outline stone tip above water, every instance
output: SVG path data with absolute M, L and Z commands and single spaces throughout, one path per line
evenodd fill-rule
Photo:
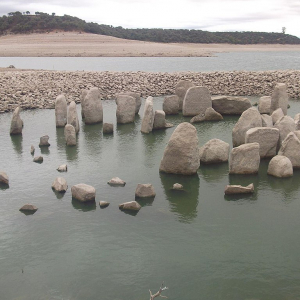
M 179 184 L 180 183 L 177 183 L 173 184 L 173 185 L 172 189 L 175 190 L 183 190 L 183 185 Z
M 119 205 L 119 209 L 123 210 L 127 210 L 138 211 L 141 209 L 141 205 L 137 202 L 136 201 L 132 201 L 130 202 L 126 202 Z
M 9 179 L 8 175 L 4 172 L 0 172 L 0 183 L 4 184 L 9 185 Z
M 235 185 L 228 185 L 225 187 L 225 191 L 224 191 L 226 195 L 235 194 L 244 194 L 253 193 L 254 191 L 254 184 L 252 183 L 247 186 Z
M 138 184 L 135 192 L 135 196 L 137 197 L 144 198 L 151 197 L 155 197 L 156 195 L 154 188 L 152 184 Z
M 40 140 L 39 147 L 49 147 L 50 145 L 49 141 L 48 143 L 49 137 L 48 135 L 43 135 L 45 136 L 40 137 Z
M 32 214 L 36 212 L 38 209 L 37 207 L 31 204 L 26 204 L 22 206 L 19 210 L 19 211 L 23 212 L 32 213 Z
M 86 184 L 80 183 L 81 184 L 77 184 L 71 187 L 71 191 L 72 195 L 73 198 L 79 200 L 77 201 L 86 202 L 95 201 L 96 191 L 94 187 Z
M 52 189 L 56 191 L 57 192 L 62 193 L 66 192 L 68 188 L 67 181 L 63 178 L 61 177 L 57 177 L 54 181 L 52 185 Z
M 125 186 L 126 182 L 123 180 L 117 177 L 112 178 L 109 182 L 108 180 L 108 183 L 109 185 L 116 186 Z

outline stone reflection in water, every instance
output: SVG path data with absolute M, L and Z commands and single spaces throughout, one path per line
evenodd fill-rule
M 11 137 L 12 144 L 15 151 L 18 155 L 21 155 L 23 151 L 22 147 L 23 137 L 22 135 L 13 135 L 9 136 Z
M 84 137 L 85 144 L 84 148 L 88 156 L 92 156 L 99 155 L 101 152 L 102 133 L 103 127 L 102 122 L 97 124 L 89 125 L 83 124 L 82 127 L 82 133 Z M 82 140 L 77 141 L 78 145 L 75 148 L 81 147 L 80 142 L 81 144 Z
M 161 172 L 159 172 L 161 181 L 166 197 L 170 204 L 170 211 L 176 213 L 180 222 L 187 223 L 191 223 L 197 216 L 197 211 L 199 192 L 200 182 L 198 174 L 187 176 L 182 175 L 168 174 Z M 183 185 L 183 191 L 179 190 L 173 190 L 172 188 L 174 183 L 179 183 Z
M 56 128 L 56 139 L 58 150 L 62 150 L 65 149 L 66 143 L 64 135 L 64 128 Z
M 66 150 L 66 155 L 67 161 L 73 161 L 78 160 L 78 153 L 79 151 L 78 146 L 66 146 L 68 145 L 65 146 Z
M 41 154 L 49 155 L 50 153 L 49 147 L 43 146 L 44 147 L 40 147 L 40 150 Z
M 206 182 L 218 182 L 222 180 L 223 178 L 228 176 L 228 163 L 207 164 L 205 164 L 201 163 L 198 172 L 203 178 Z
M 96 210 L 96 202 L 94 201 L 84 202 L 84 203 L 72 197 L 72 205 L 74 209 L 81 211 L 86 212 L 94 210 Z
M 141 206 L 142 207 L 148 206 L 152 206 L 152 205 L 154 201 L 155 197 L 149 197 L 143 198 L 139 197 L 135 197 L 135 201 L 139 203 Z

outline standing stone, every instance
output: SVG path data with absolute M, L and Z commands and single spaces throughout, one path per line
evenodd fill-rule
M 131 92 L 122 92 L 117 95 L 117 99 L 116 102 L 118 105 L 117 100 L 118 102 L 118 96 L 123 95 L 127 95 L 133 97 L 135 100 L 135 114 L 138 114 L 141 106 L 141 98 L 139 93 Z
M 121 94 L 123 95 L 118 95 L 117 100 L 117 109 L 116 111 L 117 123 L 121 124 L 132 123 L 134 122 L 135 118 L 136 101 L 134 97 L 127 95 Z
M 248 98 L 240 97 L 219 96 L 212 98 L 212 106 L 215 110 L 216 111 L 222 115 L 241 115 L 241 114 L 252 106 L 250 101 Z
M 82 202 L 96 201 L 95 200 L 96 192 L 95 188 L 89 185 L 81 183 L 82 184 L 78 184 L 71 187 L 71 191 L 72 197 Z
M 64 129 L 64 134 L 67 146 L 76 146 L 77 143 L 76 138 L 76 133 L 75 129 L 71 124 L 67 124 Z
M 187 91 L 190 87 L 194 87 L 196 85 L 191 82 L 187 80 L 182 80 L 178 82 L 175 87 L 175 93 L 178 97 L 179 102 L 179 110 L 181 111 L 183 107 L 183 101 Z
M 113 123 L 104 123 L 103 126 L 103 134 L 113 134 L 114 128 Z
M 285 156 L 279 155 L 277 155 L 273 157 L 269 163 L 268 169 L 267 172 L 270 175 L 281 178 L 294 176 L 293 175 L 293 167 L 291 162 L 290 159 Z
M 84 114 L 84 109 L 85 111 L 84 107 L 85 103 L 84 102 L 86 96 L 88 92 L 88 90 L 84 90 L 86 89 L 82 90 L 80 97 L 81 107 L 81 111 L 82 119 L 86 118 L 85 117 Z
M 296 131 L 300 130 L 300 113 L 297 113 L 294 118 L 295 124 L 295 130 L 298 130 Z
M 179 113 L 179 97 L 176 95 L 170 95 L 172 96 L 167 96 L 164 98 L 163 105 L 163 111 L 168 115 L 174 115 Z
M 43 161 L 43 156 L 36 156 L 38 157 L 34 157 L 33 162 L 40 163 L 44 162 Z
M 68 188 L 67 181 L 63 178 L 61 177 L 57 177 L 54 181 L 52 185 L 52 189 L 56 191 L 57 192 L 62 193 L 66 192 Z
M 196 86 L 188 89 L 186 93 L 185 97 L 183 101 L 183 109 L 182 107 L 183 116 L 195 116 L 199 114 L 205 114 L 205 112 L 208 107 L 212 107 L 212 102 L 210 93 L 207 87 L 200 86 Z
M 141 209 L 141 205 L 135 201 L 130 201 L 132 202 L 126 202 L 122 204 L 119 205 L 119 209 L 123 210 L 127 210 L 138 211 Z
M 247 131 L 251 128 L 258 127 L 262 127 L 262 121 L 261 116 L 257 109 L 253 107 L 252 107 L 244 111 L 236 124 L 233 129 L 232 132 L 233 147 L 236 147 L 240 145 L 245 143 L 245 135 Z
M 108 180 L 108 184 L 112 186 L 125 186 L 126 182 L 118 177 L 113 177 L 109 182 Z
M 67 102 L 65 97 L 62 93 L 61 95 L 57 96 L 55 103 L 55 111 L 56 123 L 56 127 L 64 127 L 67 123 Z
M 68 119 L 67 123 L 71 125 L 75 128 L 75 132 L 78 133 L 80 128 L 79 127 L 79 121 L 77 112 L 76 105 L 75 101 L 72 101 L 69 106 L 68 113 Z
M 103 120 L 103 109 L 101 100 L 101 96 L 100 92 L 98 88 L 93 88 L 88 91 L 88 92 L 84 100 L 84 108 L 83 106 L 85 119 L 84 118 L 85 124 L 94 124 L 101 123 Z
M 273 124 L 274 124 L 283 117 L 284 117 L 284 114 L 281 108 L 278 108 L 278 109 L 272 112 L 271 116 Z
M 271 116 L 266 114 L 262 114 L 261 116 L 262 120 L 262 127 L 273 127 L 273 123 L 272 118 Z
M 0 172 L 0 183 L 4 184 L 9 185 L 9 179 L 8 175 L 4 172 Z
M 166 123 L 165 116 L 165 112 L 162 110 L 156 110 L 154 116 L 153 130 L 156 129 L 162 129 L 172 127 L 173 125 L 169 123 Z
M 232 149 L 231 154 L 230 152 L 229 167 L 229 173 L 232 174 L 253 174 L 258 173 L 258 171 L 260 163 L 259 144 L 257 143 L 251 143 L 247 144 L 244 144 Z
M 229 144 L 219 139 L 211 139 L 211 140 L 207 142 L 204 146 L 199 149 L 200 163 L 210 164 L 214 163 L 218 163 L 227 162 L 228 160 L 230 148 Z
M 258 111 L 262 114 L 270 114 L 271 106 L 271 97 L 269 96 L 264 96 L 259 99 L 258 107 Z
M 277 128 L 259 127 L 249 129 L 246 133 L 245 138 L 245 143 L 252 143 L 257 142 L 259 145 L 259 153 L 261 158 L 270 157 L 272 157 L 276 155 L 276 151 L 279 137 L 279 131 Z
M 200 164 L 198 144 L 198 140 L 197 131 L 195 127 L 189 123 L 185 122 L 178 125 L 174 131 L 165 149 L 160 165 L 160 171 L 168 173 L 188 175 L 196 174 Z
M 279 129 L 279 137 L 277 151 L 280 148 L 283 141 L 287 136 L 290 132 L 294 132 L 296 127 L 294 120 L 294 119 L 289 116 L 285 116 L 278 120 L 274 126 L 274 127 Z
M 292 132 L 291 131 L 283 141 L 280 149 L 278 153 L 278 155 L 280 155 L 285 156 L 289 158 L 292 164 L 293 168 L 300 168 L 300 141 L 296 135 Z
M 152 131 L 153 127 L 154 119 L 153 102 L 153 99 L 150 95 L 146 100 L 145 102 L 143 120 L 142 118 L 141 132 L 144 133 L 148 133 Z
M 10 135 L 20 135 L 22 134 L 23 122 L 21 118 L 20 117 L 20 107 L 17 107 L 14 111 L 11 122 L 10 131 Z
M 287 115 L 288 97 L 288 95 L 286 89 L 287 89 L 286 84 L 282 83 L 278 83 L 275 87 L 275 88 L 272 94 L 271 101 L 271 108 L 270 112 L 273 113 L 276 109 L 281 108 L 283 112 L 284 115 Z
M 138 184 L 135 193 L 135 197 L 145 198 L 148 197 L 155 197 L 156 195 L 156 194 L 152 185 L 153 184 Z
M 48 143 L 49 137 L 50 136 L 46 135 L 41 137 L 40 136 L 40 140 L 39 147 L 49 147 L 50 145 L 49 141 Z

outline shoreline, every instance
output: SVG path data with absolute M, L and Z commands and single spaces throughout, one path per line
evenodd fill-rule
M 48 33 L 16 34 L 0 36 L 0 57 L 213 57 L 216 53 L 229 52 L 249 52 L 264 51 L 268 52 L 281 51 L 300 51 L 300 45 L 264 44 L 246 45 L 224 44 L 168 43 L 144 42 L 145 41 L 128 40 L 107 36 L 87 33 L 73 32 L 50 32 Z

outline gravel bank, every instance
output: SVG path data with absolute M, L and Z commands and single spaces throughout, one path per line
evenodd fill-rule
M 116 93 L 123 91 L 131 91 L 141 93 L 142 97 L 169 95 L 174 93 L 174 87 L 178 81 L 184 79 L 189 80 L 198 85 L 202 85 L 207 86 L 212 95 L 237 95 L 241 96 L 254 95 L 258 96 L 271 95 L 276 83 L 281 82 L 287 84 L 287 90 L 290 97 L 300 99 L 300 71 L 274 71 L 252 72 L 241 71 L 227 72 L 212 72 L 208 73 L 194 72 L 162 73 L 136 72 L 89 72 L 79 71 L 73 72 L 51 71 L 4 71 L 0 73 L 0 113 L 12 111 L 19 105 L 24 109 L 47 108 L 54 108 L 55 99 L 60 93 L 64 93 L 69 103 L 73 100 L 77 103 L 80 103 L 79 97 L 83 89 L 87 89 L 97 86 L 101 91 L 103 99 L 114 99 Z

